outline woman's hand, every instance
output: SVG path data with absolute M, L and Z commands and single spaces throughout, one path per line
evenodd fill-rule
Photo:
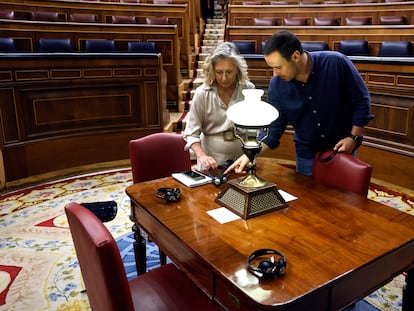
M 197 158 L 199 163 L 200 163 L 203 168 L 207 170 L 211 168 L 212 170 L 217 169 L 218 165 L 216 161 L 213 157 L 207 155 L 203 155 Z

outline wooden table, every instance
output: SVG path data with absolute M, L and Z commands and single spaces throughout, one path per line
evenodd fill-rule
M 220 207 L 214 201 L 219 189 L 211 184 L 194 188 L 187 188 L 170 177 L 129 186 L 126 190 L 132 202 L 131 218 L 137 225 L 148 233 L 161 250 L 201 287 L 206 293 L 230 310 L 338 310 L 366 296 L 402 272 L 412 268 L 414 264 L 414 217 L 410 215 L 351 193 L 345 192 L 322 185 L 311 178 L 297 174 L 291 169 L 280 166 L 270 159 L 259 158 L 257 171 L 259 176 L 277 184 L 279 188 L 297 197 L 287 208 L 246 220 L 236 220 L 222 225 L 205 212 Z M 261 280 L 247 271 L 247 258 L 250 253 L 261 248 L 273 248 L 283 253 L 287 259 L 287 270 L 285 277 Z M 177 203 L 168 203 L 155 197 L 154 193 L 158 187 L 180 187 L 183 198 Z M 145 246 L 137 229 L 138 266 L 145 261 Z M 412 282 L 408 285 L 412 291 Z

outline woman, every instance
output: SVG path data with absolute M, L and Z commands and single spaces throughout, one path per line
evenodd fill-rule
M 242 90 L 248 88 L 254 88 L 254 84 L 248 80 L 247 69 L 247 64 L 244 58 L 242 57 L 234 44 L 230 42 L 224 42 L 219 45 L 205 61 L 203 69 L 205 78 L 203 84 L 197 88 L 193 97 L 185 129 L 183 133 L 183 137 L 187 143 L 185 149 L 191 148 L 197 157 L 197 169 L 202 170 L 215 169 L 229 160 L 235 161 L 242 153 L 241 142 L 233 135 L 233 124 L 226 116 L 227 109 L 232 105 L 244 99 Z

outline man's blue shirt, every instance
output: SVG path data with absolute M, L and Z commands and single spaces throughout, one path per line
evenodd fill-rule
M 307 52 L 310 56 L 312 63 L 311 73 L 306 84 L 296 80 L 286 81 L 278 77 L 273 77 L 270 82 L 268 92 L 268 102 L 277 108 L 280 114 L 279 118 L 271 124 L 269 136 L 264 142 L 272 149 L 279 147 L 279 141 L 286 128 L 287 124 L 291 124 L 295 130 L 294 140 L 296 145 L 296 152 L 298 156 L 305 158 L 313 158 L 315 151 L 331 148 L 341 139 L 350 135 L 353 125 L 364 127 L 373 117 L 370 113 L 370 96 L 367 88 L 357 69 L 347 57 L 337 52 L 324 51 L 322 52 Z

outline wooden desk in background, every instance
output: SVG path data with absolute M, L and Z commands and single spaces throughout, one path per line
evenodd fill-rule
M 366 296 L 402 272 L 412 268 L 414 264 L 414 217 L 410 215 L 359 196 L 324 186 L 311 178 L 296 174 L 294 170 L 283 167 L 268 159 L 258 159 L 258 175 L 278 184 L 278 187 L 299 198 L 290 202 L 288 208 L 246 220 L 236 220 L 222 225 L 208 215 L 207 211 L 220 207 L 214 200 L 219 189 L 211 184 L 194 188 L 186 188 L 170 177 L 129 186 L 126 191 L 132 201 L 131 218 L 140 228 L 144 229 L 160 248 L 164 252 L 210 296 L 230 310 L 338 310 Z M 250 253 L 261 248 L 273 248 L 283 253 L 287 259 L 287 270 L 285 277 L 266 280 L 260 280 L 247 271 L 247 258 Z M 158 187 L 180 187 L 183 198 L 177 203 L 167 203 L 156 198 L 154 194 Z M 142 258 L 137 258 L 137 265 L 145 262 L 145 245 L 137 245 Z

